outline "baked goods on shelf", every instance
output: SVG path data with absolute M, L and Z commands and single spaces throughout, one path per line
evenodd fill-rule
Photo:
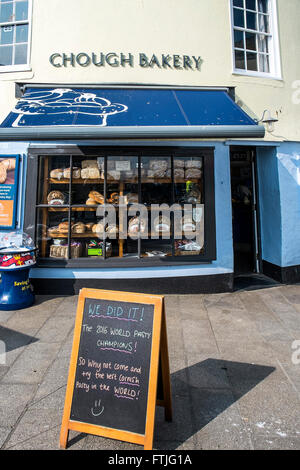
M 93 206 L 98 204 L 93 198 L 89 198 L 87 199 L 85 204 L 88 205 L 93 205 Z
M 196 168 L 201 169 L 202 167 L 202 159 L 186 159 L 185 162 L 185 169 Z
M 88 195 L 89 197 L 89 199 L 91 199 L 95 201 L 95 203 L 102 204 L 104 204 L 104 196 L 100 193 L 97 191 L 90 191 Z
M 145 233 L 147 226 L 146 228 L 146 223 L 144 219 L 138 217 L 134 217 L 130 219 L 128 225 L 128 233 L 130 234 Z
M 81 233 L 85 233 L 86 229 L 86 225 L 82 222 L 79 222 L 75 223 L 72 227 L 72 233 L 76 233 L 80 234 Z
M 93 225 L 92 228 L 92 232 L 95 233 L 99 234 L 103 234 L 105 231 L 104 223 L 100 221 L 101 222 L 97 222 L 99 223 Z
M 64 176 L 64 170 L 61 168 L 57 168 L 59 169 L 54 169 L 50 171 L 50 178 L 57 179 L 59 180 L 63 178 Z
M 92 231 L 92 227 L 94 226 L 94 222 L 89 222 L 85 224 L 86 230 L 87 231 Z
M 200 179 L 202 175 L 202 171 L 200 169 L 196 168 L 190 168 L 185 170 L 185 178 L 188 179 Z
M 56 190 L 52 191 L 47 195 L 47 201 L 49 205 L 62 205 L 65 203 L 65 199 L 64 194 L 60 191 L 54 191 Z
M 136 193 L 128 193 L 123 196 L 124 198 L 124 203 L 127 204 L 137 204 L 138 202 L 138 194 Z
M 81 174 L 80 172 L 80 168 L 74 167 L 72 169 L 72 179 L 80 179 Z M 71 175 L 71 169 L 69 168 L 65 168 L 63 174 L 64 179 L 70 179 Z
M 95 168 L 99 169 L 98 163 L 97 160 L 83 160 L 82 159 L 81 164 L 82 169 L 89 168 Z
M 120 197 L 118 192 L 113 192 L 112 194 L 111 192 L 110 198 L 108 200 L 109 203 L 112 204 L 118 205 L 117 204 L 119 203 L 119 199 Z
M 82 169 L 81 170 L 81 178 L 84 179 L 99 179 L 100 177 L 100 172 L 98 168 L 92 167 L 87 167 Z
M 53 258 L 62 258 L 67 259 L 68 257 L 68 245 L 66 244 L 54 244 L 50 246 L 50 252 L 49 256 Z M 72 242 L 70 248 L 70 252 L 71 258 L 77 258 L 81 256 L 82 254 L 82 244 L 79 242 Z
M 58 226 L 58 232 L 61 233 L 68 233 L 69 229 L 69 222 L 65 221 L 66 222 L 61 222 Z M 71 224 L 71 228 L 72 230 L 73 223 L 72 221 Z

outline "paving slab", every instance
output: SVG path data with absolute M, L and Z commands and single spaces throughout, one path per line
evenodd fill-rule
M 287 286 L 271 285 L 262 289 L 242 290 L 232 293 L 165 296 L 173 407 L 173 422 L 165 422 L 163 408 L 157 406 L 154 436 L 154 450 L 227 449 L 300 449 L 300 364 L 292 362 L 292 342 L 300 339 L 300 285 Z M 44 449 L 57 449 L 64 403 L 78 296 L 37 296 L 36 305 L 22 311 L 0 312 L 0 337 L 5 343 L 7 350 L 5 364 L 0 364 L 0 448 L 15 450 Z M 69 450 L 141 450 L 141 446 L 81 433 L 69 432 Z

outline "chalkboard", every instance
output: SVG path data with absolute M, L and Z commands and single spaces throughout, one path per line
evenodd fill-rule
M 61 447 L 66 447 L 69 428 L 76 430 L 137 443 L 144 444 L 144 448 L 152 448 L 154 419 L 158 376 L 160 377 L 159 390 L 159 403 L 166 407 L 166 419 L 170 418 L 171 409 L 168 359 L 163 297 L 92 289 L 82 289 L 79 297 L 69 375 L 60 443 Z

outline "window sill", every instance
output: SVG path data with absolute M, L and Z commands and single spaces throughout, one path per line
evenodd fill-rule
M 41 258 L 37 259 L 37 268 L 78 268 L 93 269 L 97 268 L 101 269 L 105 268 L 109 269 L 114 268 L 127 268 L 138 267 L 142 268 L 149 267 L 155 267 L 178 266 L 196 264 L 205 264 L 212 263 L 212 259 L 205 258 L 204 256 L 193 256 L 185 255 L 187 256 L 152 258 L 140 258 L 142 259 L 134 258 L 131 259 L 127 258 L 112 258 L 102 259 L 100 256 L 98 259 L 92 258 L 81 258 L 66 260 L 68 259 L 59 259 Z
M 28 72 L 32 71 L 32 67 L 28 65 L 19 65 L 17 66 L 0 66 L 0 74 L 9 73 L 24 72 Z
M 234 76 L 241 77 L 255 78 L 260 79 L 271 80 L 275 80 L 279 82 L 283 82 L 283 80 L 282 76 L 278 76 L 270 74 L 266 74 L 258 72 L 251 72 L 239 70 L 236 70 L 232 72 L 233 77 Z

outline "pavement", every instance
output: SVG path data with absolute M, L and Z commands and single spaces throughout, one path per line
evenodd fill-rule
M 237 450 L 260 449 L 300 449 L 300 285 L 270 285 L 250 290 L 242 289 L 232 293 L 166 296 L 166 310 L 173 407 L 173 422 L 165 422 L 163 409 L 157 406 L 153 448 L 159 450 L 232 449 Z M 0 448 L 15 450 L 57 450 L 58 446 L 73 335 L 77 296 L 61 297 L 37 296 L 35 304 L 29 308 L 17 311 L 0 311 L 0 339 L 5 342 L 6 354 L 0 356 Z M 68 449 L 97 450 L 140 450 L 142 446 L 70 431 Z

